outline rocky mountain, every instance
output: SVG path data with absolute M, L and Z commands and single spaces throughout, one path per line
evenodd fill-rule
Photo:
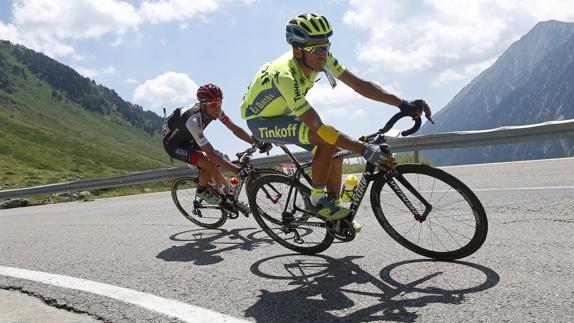
M 96 83 L 91 79 L 83 77 L 71 68 L 44 55 L 6 41 L 0 41 L 0 189 L 34 186 L 39 184 L 54 183 L 85 177 L 94 177 L 170 166 L 169 159 L 163 150 L 159 136 L 162 119 L 156 114 L 124 100 L 114 91 Z
M 504 126 L 533 124 L 541 122 L 574 118 L 574 24 L 555 21 L 540 22 L 499 57 L 495 64 L 483 72 L 459 92 L 448 105 L 435 115 L 436 125 L 425 124 L 419 134 L 466 130 L 481 130 Z M 421 154 L 439 165 L 462 164 L 574 156 L 574 139 L 556 140 L 494 146 L 448 150 L 425 151 Z

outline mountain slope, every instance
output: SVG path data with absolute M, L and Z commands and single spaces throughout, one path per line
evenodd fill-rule
M 3 189 L 74 180 L 80 177 L 94 177 L 169 166 L 169 159 L 163 151 L 158 133 L 161 122 L 160 117 L 122 100 L 115 92 L 82 77 L 70 68 L 31 50 L 2 41 L 0 47 L 0 184 Z
M 548 21 L 536 25 L 530 32 L 515 43 L 501 56 L 493 66 L 483 72 L 468 85 L 442 110 L 435 117 L 437 124 L 433 126 L 427 125 L 421 129 L 421 134 L 463 130 L 478 130 L 494 128 L 507 125 L 521 125 L 574 118 L 574 24 L 554 21 Z M 573 155 L 574 140 L 570 139 L 486 147 L 424 152 L 423 155 L 442 165 L 559 157 Z

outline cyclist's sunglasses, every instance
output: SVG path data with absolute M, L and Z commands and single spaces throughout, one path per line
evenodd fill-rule
M 221 107 L 222 103 L 222 101 L 221 100 L 218 100 L 214 101 L 204 101 L 204 102 L 207 106 L 208 109 L 217 109 Z
M 303 47 L 303 51 L 304 50 L 311 53 L 311 54 L 315 54 L 315 55 L 323 53 L 327 53 L 329 52 L 331 43 L 329 43 L 325 44 L 315 45 L 311 46 Z

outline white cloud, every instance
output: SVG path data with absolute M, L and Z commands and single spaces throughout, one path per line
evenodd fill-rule
M 113 47 L 121 45 L 124 41 L 123 35 L 131 31 L 137 32 L 140 25 L 148 23 L 156 23 L 177 22 L 183 25 L 194 19 L 204 22 L 208 20 L 206 15 L 221 10 L 222 7 L 236 3 L 249 4 L 254 0 L 226 0 L 222 1 L 210 0 L 145 0 L 137 7 L 124 0 L 22 0 L 13 0 L 12 6 L 11 24 L 0 23 L 0 37 L 44 53 L 54 58 L 73 55 L 79 58 L 72 46 L 74 40 L 87 39 L 95 39 L 107 35 L 115 36 L 115 40 L 109 44 Z
M 171 21 L 187 21 L 199 15 L 215 11 L 220 8 L 218 2 L 214 0 L 196 0 L 192 1 L 184 0 L 161 0 L 159 1 L 144 1 L 141 6 L 140 13 L 142 18 L 153 23 L 159 23 Z
M 100 70 L 96 69 L 85 68 L 80 66 L 74 68 L 78 73 L 85 77 L 91 78 L 93 79 L 98 76 L 107 75 L 112 75 L 116 74 L 116 70 L 113 66 L 109 66 L 105 68 Z
M 152 111 L 162 115 L 161 107 L 174 107 L 189 104 L 196 99 L 197 84 L 184 73 L 171 72 L 167 72 L 143 83 L 134 90 L 133 100 L 143 106 L 150 106 Z
M 305 97 L 321 117 L 332 118 L 330 117 L 341 118 L 356 118 L 364 116 L 367 112 L 361 107 L 365 106 L 366 99 L 355 92 L 352 89 L 341 82 L 339 82 L 336 88 L 332 89 L 330 85 L 326 83 L 320 83 L 315 85 Z
M 59 39 L 71 39 L 98 38 L 107 33 L 122 34 L 129 30 L 137 27 L 141 22 L 141 18 L 134 7 L 128 2 L 112 0 L 54 0 L 50 1 L 38 0 L 14 1 L 12 22 L 23 32 L 36 34 L 49 33 Z
M 431 83 L 432 87 L 438 87 L 447 83 L 464 80 L 469 81 L 476 77 L 480 73 L 488 68 L 493 65 L 496 60 L 494 57 L 493 59 L 489 59 L 482 62 L 471 64 L 464 66 L 461 72 L 457 72 L 456 70 L 450 68 L 440 73 L 436 80 Z
M 440 85 L 454 81 L 458 81 L 467 78 L 462 74 L 452 69 L 448 69 L 444 71 L 438 76 L 438 78 L 431 84 L 434 86 L 440 86 Z
M 138 84 L 139 82 L 137 80 L 133 79 L 129 78 L 131 79 L 127 79 L 123 81 L 127 84 Z
M 446 0 L 427 0 L 423 2 L 409 2 L 394 0 L 350 0 L 351 9 L 345 13 L 343 22 L 357 29 L 366 31 L 368 38 L 357 47 L 359 59 L 378 71 L 408 72 L 425 70 L 433 68 L 448 69 L 443 67 L 465 60 L 481 61 L 503 51 L 519 35 L 526 33 L 537 21 L 550 19 L 567 20 L 574 20 L 574 7 L 566 1 L 556 0 L 541 1 L 527 0 L 472 0 L 468 1 Z M 441 75 L 444 81 L 460 77 L 460 72 L 451 71 Z
M 116 70 L 113 66 L 109 66 L 105 68 L 102 72 L 102 74 L 107 75 L 112 75 L 116 74 Z
M 13 43 L 21 44 L 27 47 L 44 53 L 49 56 L 53 57 L 72 56 L 79 59 L 81 57 L 76 54 L 74 48 L 67 44 L 47 34 L 43 34 L 41 33 L 37 35 L 26 33 L 18 29 L 18 27 L 13 24 L 4 24 L 0 21 L 0 39 L 8 40 Z
M 123 38 L 121 37 L 117 37 L 111 44 L 110 42 L 110 46 L 115 47 L 116 47 L 120 46 L 123 42 Z

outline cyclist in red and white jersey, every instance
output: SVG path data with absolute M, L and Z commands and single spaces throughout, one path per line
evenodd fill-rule
M 162 128 L 163 145 L 167 153 L 172 157 L 192 165 L 198 166 L 200 170 L 199 177 L 199 182 L 196 194 L 200 198 L 211 204 L 218 204 L 218 197 L 214 196 L 205 188 L 210 181 L 225 186 L 225 192 L 230 195 L 230 187 L 217 166 L 220 166 L 229 171 L 238 174 L 242 171 L 239 167 L 231 163 L 215 150 L 204 134 L 204 130 L 213 120 L 218 119 L 236 136 L 251 145 L 254 141 L 247 132 L 233 122 L 221 109 L 223 96 L 221 89 L 215 84 L 205 84 L 197 89 L 197 98 L 199 102 L 193 105 L 176 109 L 165 121 Z M 271 148 L 271 144 L 263 144 L 259 150 L 264 152 Z M 247 207 L 240 203 L 240 207 L 248 211 Z

